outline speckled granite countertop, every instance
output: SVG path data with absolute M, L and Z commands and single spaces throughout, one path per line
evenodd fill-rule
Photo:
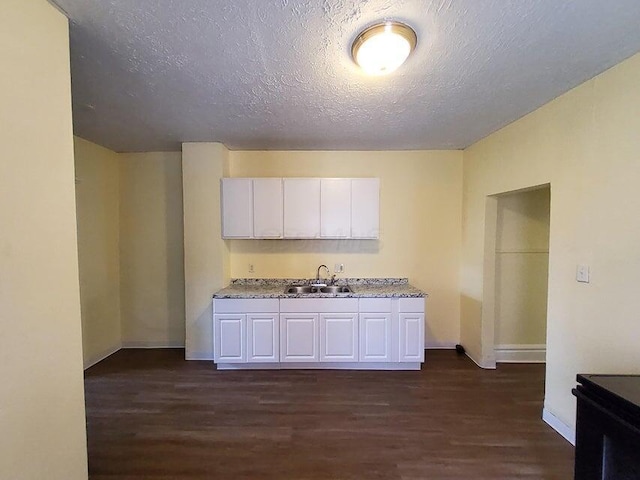
M 234 279 L 229 286 L 214 293 L 213 298 L 320 298 L 333 297 L 344 298 L 363 297 L 367 298 L 392 297 L 414 298 L 427 297 L 426 293 L 410 285 L 407 278 L 349 278 L 336 280 L 336 285 L 349 285 L 354 292 L 333 294 L 321 293 L 289 294 L 285 293 L 285 287 L 291 285 L 309 285 L 312 281 L 308 279 Z

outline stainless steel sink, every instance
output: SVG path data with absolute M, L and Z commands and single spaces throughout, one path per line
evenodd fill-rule
M 287 287 L 286 286 L 285 293 L 290 294 L 300 294 L 317 293 L 317 288 L 319 287 L 314 287 L 307 285 L 291 285 Z
M 330 286 L 320 287 L 320 292 L 323 293 L 353 293 L 353 290 L 347 285 L 337 286 L 339 285 L 332 285 L 334 286 Z
M 331 294 L 348 293 L 353 293 L 351 287 L 343 285 L 320 286 L 302 285 L 290 285 L 285 288 L 285 294 L 302 294 L 325 293 Z

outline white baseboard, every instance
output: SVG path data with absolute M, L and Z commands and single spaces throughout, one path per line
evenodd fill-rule
M 475 359 L 468 351 L 465 351 L 465 355 L 470 359 L 479 367 L 483 369 L 488 369 L 495 370 L 496 368 L 495 362 L 488 363 L 484 364 Z
M 426 350 L 431 349 L 455 349 L 455 347 L 456 343 L 448 342 L 428 342 L 424 345 Z
M 212 353 L 207 353 L 198 352 L 194 353 L 185 355 L 185 360 L 192 361 L 190 360 L 197 361 L 213 361 L 214 359 Z
M 575 446 L 575 432 L 574 428 L 566 424 L 544 407 L 543 411 L 542 420 L 546 423 L 570 443 Z
M 122 348 L 127 349 L 164 349 L 185 348 L 184 342 L 148 342 L 128 341 L 122 343 Z
M 546 363 L 546 345 L 542 344 L 524 344 L 520 345 L 516 344 L 506 344 L 504 345 L 495 345 L 495 355 L 497 363 Z
M 120 350 L 122 347 L 120 344 L 109 349 L 91 357 L 85 360 L 84 365 L 84 371 L 91 367 L 110 356 Z

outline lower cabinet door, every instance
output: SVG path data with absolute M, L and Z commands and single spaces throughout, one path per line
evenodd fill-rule
M 246 329 L 246 314 L 215 314 L 213 319 L 214 323 L 214 360 L 218 363 L 237 363 L 246 362 L 247 358 L 246 347 L 247 342 Z
M 359 360 L 362 362 L 392 362 L 392 320 L 391 313 L 361 313 L 359 317 Z
M 344 314 L 332 313 L 330 314 L 320 314 L 320 361 L 327 362 L 358 362 L 358 315 L 355 313 Z
M 424 313 L 399 313 L 399 362 L 424 362 Z
M 319 360 L 318 349 L 319 344 L 318 337 L 318 314 L 308 313 L 288 313 L 284 314 L 280 314 L 280 362 L 316 362 Z
M 272 313 L 268 314 L 247 314 L 247 326 L 248 330 L 247 335 L 247 361 L 255 363 L 276 362 L 280 361 L 279 354 L 279 325 L 278 314 Z

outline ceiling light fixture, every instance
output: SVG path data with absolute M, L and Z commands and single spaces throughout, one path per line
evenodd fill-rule
M 352 56 L 354 60 L 368 75 L 384 75 L 392 72 L 402 65 L 410 54 L 415 49 L 417 42 L 417 36 L 414 30 L 409 26 L 399 22 L 385 22 L 369 27 L 359 34 L 352 45 Z

